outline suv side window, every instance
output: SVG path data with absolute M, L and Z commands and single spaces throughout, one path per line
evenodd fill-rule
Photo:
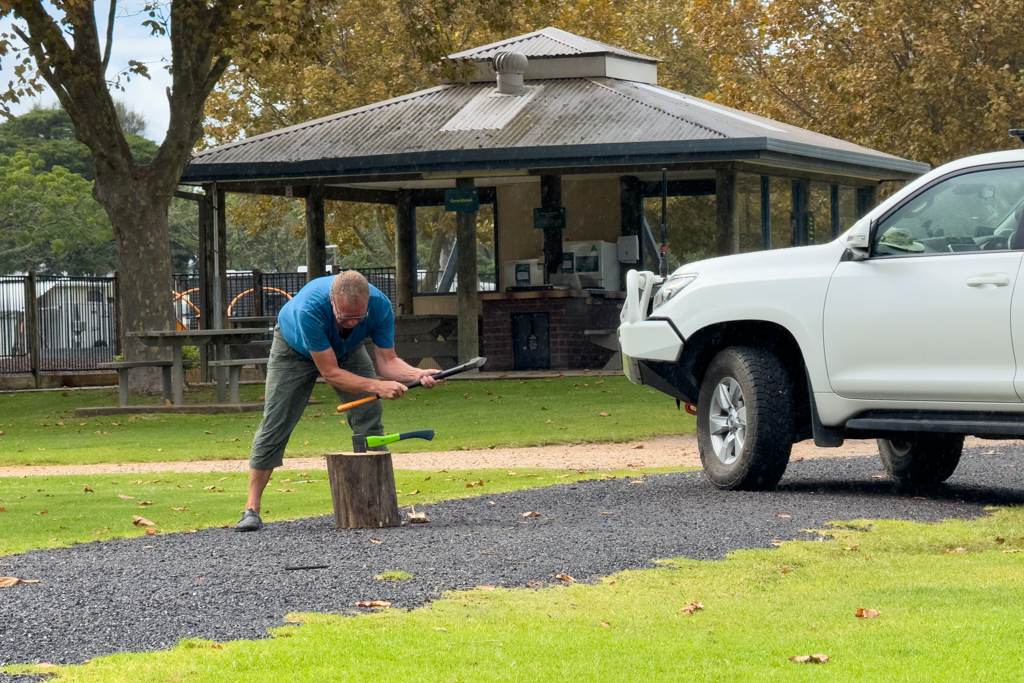
M 875 232 L 871 253 L 878 256 L 909 256 L 925 254 L 991 250 L 1024 249 L 1024 230 L 1013 239 L 1019 227 L 1023 229 L 1022 216 L 1024 209 L 1024 167 L 980 171 L 958 175 L 944 180 L 919 193 L 882 221 Z

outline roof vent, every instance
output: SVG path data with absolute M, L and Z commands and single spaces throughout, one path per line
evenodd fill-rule
M 498 92 L 502 94 L 517 95 L 525 92 L 523 75 L 528 63 L 526 55 L 519 52 L 500 52 L 493 57 L 493 67 L 497 77 Z

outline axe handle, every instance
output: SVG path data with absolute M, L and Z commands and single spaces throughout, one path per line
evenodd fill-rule
M 337 412 L 344 412 L 358 406 L 378 399 L 379 397 L 375 395 L 371 395 L 347 403 L 341 404 L 337 406 Z

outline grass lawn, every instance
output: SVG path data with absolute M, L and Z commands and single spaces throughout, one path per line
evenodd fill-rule
M 397 401 L 385 401 L 385 426 L 390 432 L 432 427 L 436 433 L 434 441 L 411 440 L 392 445 L 392 450 L 400 452 L 627 440 L 694 431 L 694 418 L 677 409 L 672 399 L 647 387 L 633 385 L 623 377 L 567 377 L 563 379 L 458 381 L 431 390 L 417 389 Z M 0 394 L 0 465 L 69 464 L 247 458 L 253 434 L 262 413 L 215 415 L 128 415 L 78 419 L 71 416 L 75 407 L 117 405 L 116 388 L 77 391 Z M 314 456 L 351 449 L 350 432 L 335 409 L 337 398 L 329 386 L 318 384 L 313 395 L 322 404 L 309 406 L 291 438 L 286 456 Z M 242 400 L 255 400 L 263 393 L 263 385 L 241 386 Z M 212 401 L 212 388 L 189 395 L 189 400 Z M 133 395 L 133 403 L 145 400 Z
M 0 555 L 40 548 L 145 534 L 145 527 L 133 526 L 133 515 L 140 515 L 153 522 L 161 533 L 235 524 L 244 505 L 247 487 L 247 473 L 159 473 L 8 477 L 0 480 Z M 402 470 L 395 471 L 399 506 L 568 482 L 610 474 L 616 476 L 633 476 L 682 468 L 641 468 L 584 473 L 573 470 L 521 468 L 442 471 Z M 325 470 L 294 471 L 276 470 L 262 500 L 264 522 L 327 514 L 333 509 Z M 483 481 L 481 486 L 466 487 L 469 482 Z
M 1002 508 L 986 519 L 928 524 L 876 520 L 867 532 L 833 528 L 834 540 L 787 542 L 777 549 L 733 552 L 725 561 L 672 560 L 663 569 L 621 572 L 596 585 L 561 585 L 535 590 L 480 589 L 451 594 L 425 608 L 360 615 L 292 615 L 297 625 L 275 629 L 272 639 L 218 643 L 190 640 L 169 651 L 105 656 L 75 667 L 8 667 L 9 671 L 35 670 L 59 673 L 57 681 L 158 682 L 397 681 L 740 681 L 982 681 L 1017 680 L 1024 651 L 1024 591 L 1019 587 L 1024 565 L 1024 511 Z M 827 664 L 806 664 L 789 661 L 790 656 L 826 653 Z M 880 611 L 873 619 L 856 618 L 858 607 Z M 704 608 L 688 615 L 680 609 L 697 600 Z

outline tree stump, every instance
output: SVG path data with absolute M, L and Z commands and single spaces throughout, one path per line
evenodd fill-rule
M 386 451 L 362 453 L 326 453 L 326 460 L 336 528 L 370 528 L 399 526 L 401 522 L 398 508 L 391 453 Z

